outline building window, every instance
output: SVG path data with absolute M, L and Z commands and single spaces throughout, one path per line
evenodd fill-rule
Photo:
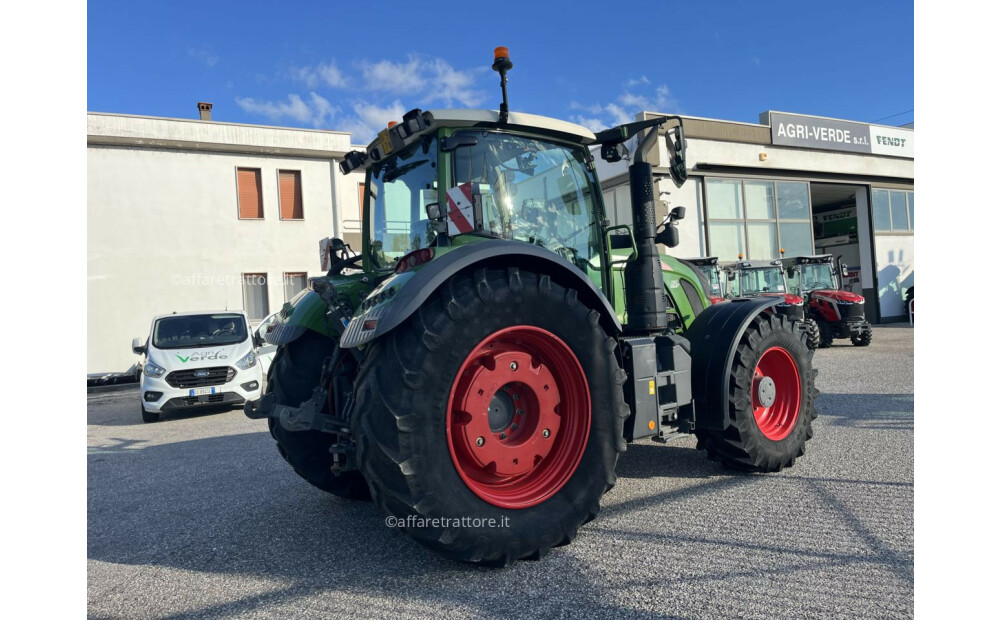
M 245 310 L 251 322 L 263 320 L 269 313 L 267 275 L 263 273 L 243 273 L 243 288 Z
M 285 300 L 290 301 L 300 292 L 306 288 L 307 274 L 303 272 L 285 273 L 283 279 Z
M 237 180 L 239 215 L 239 219 L 264 219 L 261 186 L 261 170 L 250 168 L 237 168 Z
M 913 210 L 914 192 L 910 191 L 881 189 L 872 189 L 872 204 L 874 227 L 875 232 L 913 232 Z
M 301 171 L 279 170 L 278 175 L 280 214 L 280 219 L 285 220 L 299 220 L 303 219 L 303 206 L 301 180 Z
M 710 253 L 724 260 L 735 260 L 742 254 L 744 258 L 765 260 L 778 258 L 783 247 L 788 255 L 807 255 L 813 252 L 812 230 L 810 216 L 808 184 L 803 182 L 709 178 L 705 180 L 706 210 Z

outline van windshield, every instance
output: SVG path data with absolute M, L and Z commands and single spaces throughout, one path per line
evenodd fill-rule
M 154 348 L 165 349 L 172 349 L 227 345 L 241 342 L 247 339 L 246 321 L 241 314 L 227 314 L 190 315 L 166 317 L 157 320 L 153 328 L 152 341 Z

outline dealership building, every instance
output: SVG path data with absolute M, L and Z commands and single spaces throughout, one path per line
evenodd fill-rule
M 785 256 L 828 254 L 839 256 L 850 272 L 844 284 L 865 297 L 867 318 L 873 323 L 906 320 L 905 290 L 913 286 L 914 256 L 914 133 L 912 127 L 893 127 L 771 111 L 761 114 L 759 124 L 684 117 L 689 180 L 679 189 L 669 180 L 667 147 L 663 137 L 647 158 L 659 178 L 657 215 L 659 221 L 675 206 L 686 206 L 686 218 L 678 225 L 681 241 L 670 253 L 683 257 L 717 256 L 722 263 L 743 258 L 767 260 Z M 607 209 L 612 223 L 631 223 L 627 161 L 610 164 L 597 160 Z M 643 112 L 642 120 L 662 115 Z
M 132 337 L 147 335 L 152 317 L 173 311 L 241 309 L 257 323 L 305 287 L 308 277 L 320 275 L 319 239 L 338 236 L 360 251 L 363 172 L 342 175 L 337 164 L 354 148 L 348 133 L 219 122 L 211 119 L 211 104 L 198 103 L 200 119 L 176 119 L 100 113 L 87 113 L 88 181 L 88 374 L 126 370 L 137 360 L 130 347 Z M 847 284 L 865 296 L 868 317 L 873 323 L 905 319 L 904 291 L 913 284 L 913 128 L 891 127 L 767 111 L 758 124 L 685 117 L 689 179 L 679 190 L 668 179 L 666 146 L 662 139 L 647 159 L 660 179 L 657 215 L 662 218 L 673 206 L 686 206 L 688 216 L 679 225 L 681 244 L 670 252 L 681 257 L 717 256 L 721 261 L 777 258 L 783 247 L 786 256 L 826 253 L 839 255 L 852 272 Z M 606 209 L 613 224 L 631 222 L 627 162 L 608 164 L 598 158 Z M 643 112 L 637 118 L 652 118 L 659 114 Z

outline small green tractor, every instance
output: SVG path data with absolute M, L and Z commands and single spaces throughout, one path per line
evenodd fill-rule
M 363 246 L 356 256 L 339 240 L 328 241 L 332 268 L 284 307 L 264 339 L 278 346 L 262 399 L 245 407 L 249 418 L 266 419 L 281 456 L 310 484 L 341 497 L 372 499 L 403 531 L 449 559 L 502 566 L 520 559 L 537 559 L 574 539 L 580 527 L 599 515 L 601 497 L 616 484 L 616 463 L 629 442 L 649 438 L 661 441 L 693 433 L 710 458 L 744 471 L 775 472 L 793 464 L 812 435 L 816 392 L 812 355 L 798 329 L 772 308 L 781 301 L 769 296 L 710 305 L 699 274 L 681 260 L 660 253 L 658 245 L 677 246 L 679 207 L 657 229 L 652 168 L 646 155 L 659 139 L 667 142 L 670 178 L 679 187 L 687 177 L 682 120 L 674 116 L 630 123 L 597 133 L 567 122 L 508 110 L 506 76 L 512 65 L 505 48 L 497 48 L 493 67 L 500 75 L 504 102 L 495 110 L 411 110 L 361 152 L 347 153 L 341 171 L 365 170 Z M 628 158 L 634 226 L 609 226 L 591 148 L 609 162 Z
M 820 330 L 815 320 L 806 316 L 803 297 L 789 291 L 784 275 L 783 265 L 781 259 L 769 260 L 745 260 L 741 257 L 738 261 L 724 265 L 722 269 L 727 283 L 726 294 L 728 298 L 747 298 L 763 296 L 777 297 L 780 301 L 775 307 L 775 311 L 784 316 L 802 329 L 806 336 L 806 342 L 810 349 L 816 349 L 820 344 Z
M 708 285 L 706 291 L 711 303 L 719 303 L 726 300 L 726 281 L 723 276 L 721 267 L 717 257 L 699 257 L 686 259 L 686 262 L 696 267 L 705 276 Z

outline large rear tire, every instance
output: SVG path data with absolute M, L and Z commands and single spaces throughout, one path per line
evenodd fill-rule
M 292 432 L 287 430 L 272 416 L 268 421 L 270 432 L 276 443 L 279 453 L 298 475 L 317 488 L 337 496 L 350 499 L 369 499 L 368 487 L 359 471 L 352 471 L 336 474 L 331 471 L 333 459 L 330 449 L 334 439 L 334 435 L 317 431 L 306 431 Z M 287 345 L 280 347 L 270 368 L 267 380 L 267 392 L 275 394 L 277 402 L 296 406 L 309 399 L 318 382 L 324 361 L 333 353 L 335 342 L 312 331 L 306 331 L 302 336 Z
M 763 313 L 753 319 L 741 336 L 733 362 L 729 370 L 727 428 L 721 431 L 697 430 L 699 449 L 705 449 L 711 459 L 741 470 L 772 472 L 791 466 L 798 457 L 804 454 L 806 441 L 813 435 L 811 423 L 817 416 L 814 403 L 817 392 L 815 385 L 816 372 L 811 365 L 813 351 L 808 349 L 793 325 L 783 317 L 768 313 Z
M 537 559 L 574 538 L 580 526 L 598 515 L 600 497 L 616 483 L 615 467 L 619 453 L 624 451 L 623 424 L 629 412 L 621 387 L 627 377 L 615 358 L 616 341 L 602 329 L 599 312 L 585 307 L 574 290 L 557 285 L 547 276 L 511 268 L 460 273 L 452 278 L 404 324 L 370 346 L 357 382 L 358 412 L 354 420 L 359 462 L 376 503 L 420 543 L 454 560 L 504 566 L 520 559 Z

